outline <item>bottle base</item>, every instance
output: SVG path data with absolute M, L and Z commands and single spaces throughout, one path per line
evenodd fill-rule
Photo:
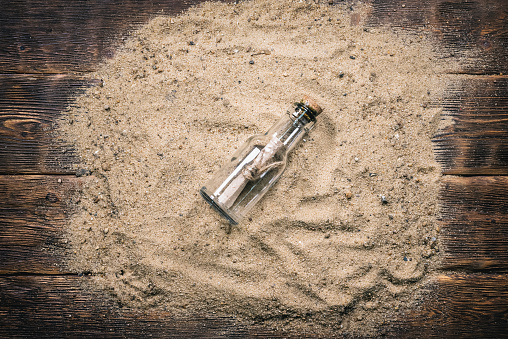
M 208 203 L 222 216 L 232 224 L 237 226 L 238 222 L 216 202 L 213 199 L 206 191 L 206 187 L 202 187 L 200 190 L 201 195 L 207 203 Z

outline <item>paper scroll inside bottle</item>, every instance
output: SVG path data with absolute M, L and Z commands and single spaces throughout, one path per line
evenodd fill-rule
M 283 165 L 283 162 L 279 161 L 275 161 L 274 155 L 284 146 L 278 138 L 272 138 L 268 144 L 262 149 L 254 148 L 235 170 L 231 175 L 231 180 L 226 180 L 214 194 L 220 203 L 227 208 L 230 208 L 245 188 L 248 182 L 251 181 L 257 180 L 267 172 Z

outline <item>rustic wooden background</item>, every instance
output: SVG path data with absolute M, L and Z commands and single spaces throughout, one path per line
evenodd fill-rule
M 0 337 L 129 336 L 243 337 L 281 335 L 260 328 L 239 326 L 231 319 L 205 317 L 174 319 L 169 314 L 124 312 L 100 295 L 82 290 L 79 283 L 88 278 L 62 271 L 56 266 L 59 260 L 50 249 L 65 246 L 59 235 L 65 224 L 66 202 L 79 187 L 74 167 L 77 162 L 74 151 L 52 137 L 52 124 L 76 93 L 90 84 L 84 77 L 104 58 L 112 56 L 116 45 L 132 28 L 157 14 L 176 14 L 200 0 L 71 0 L 13 0 L 1 1 L 0 20 Z M 390 337 L 508 337 L 508 113 L 507 109 L 508 67 L 508 5 L 506 0 L 439 0 L 419 1 L 371 0 L 372 10 L 365 20 L 368 26 L 391 25 L 400 29 L 421 29 L 431 32 L 437 39 L 441 57 L 462 61 L 461 68 L 449 71 L 457 76 L 442 103 L 445 113 L 456 122 L 435 137 L 435 152 L 445 174 L 441 192 L 442 215 L 440 240 L 445 252 L 441 275 L 429 288 L 432 296 L 417 310 L 389 323 L 383 330 Z

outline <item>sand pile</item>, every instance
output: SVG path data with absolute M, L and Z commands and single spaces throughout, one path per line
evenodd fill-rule
M 74 144 L 83 161 L 77 175 L 88 175 L 65 236 L 69 242 L 66 266 L 76 272 L 91 273 L 93 283 L 115 298 L 122 307 L 170 309 L 177 317 L 200 313 L 224 315 L 281 329 L 370 333 L 398 310 L 415 302 L 415 290 L 432 276 L 437 262 L 437 207 L 440 170 L 433 157 L 431 138 L 439 125 L 440 109 L 433 105 L 440 97 L 444 83 L 428 38 L 422 33 L 394 33 L 382 28 L 365 28 L 355 20 L 368 8 L 298 2 L 261 0 L 237 4 L 206 3 L 175 18 L 157 17 L 131 35 L 119 49 L 115 57 L 105 62 L 91 77 L 102 81 L 76 100 L 59 126 L 65 139 Z M 242 224 L 232 227 L 205 203 L 197 191 L 240 144 L 251 135 L 264 133 L 303 92 L 312 95 L 325 109 L 314 128 L 292 155 L 282 179 Z

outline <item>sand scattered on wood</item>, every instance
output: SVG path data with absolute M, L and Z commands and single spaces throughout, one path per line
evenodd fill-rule
M 111 60 L 106 61 L 91 77 L 101 82 L 76 99 L 60 124 L 63 138 L 74 144 L 82 161 L 77 175 L 83 175 L 84 184 L 65 234 L 69 242 L 66 266 L 77 273 L 91 274 L 91 283 L 113 297 L 121 307 L 168 310 L 181 317 L 197 314 L 227 316 L 281 330 L 368 334 L 418 301 L 417 292 L 433 276 L 439 257 L 437 217 L 440 168 L 434 159 L 431 140 L 439 125 L 441 111 L 437 104 L 445 82 L 441 74 L 444 66 L 435 58 L 430 40 L 423 32 L 396 32 L 362 25 L 369 7 L 319 4 L 308 2 L 258 0 L 237 4 L 206 3 L 177 17 L 156 17 L 129 37 Z M 295 151 L 281 180 L 242 224 L 231 228 L 198 194 L 198 190 L 241 143 L 251 135 L 264 133 L 303 92 L 311 95 L 325 108 L 316 126 Z

